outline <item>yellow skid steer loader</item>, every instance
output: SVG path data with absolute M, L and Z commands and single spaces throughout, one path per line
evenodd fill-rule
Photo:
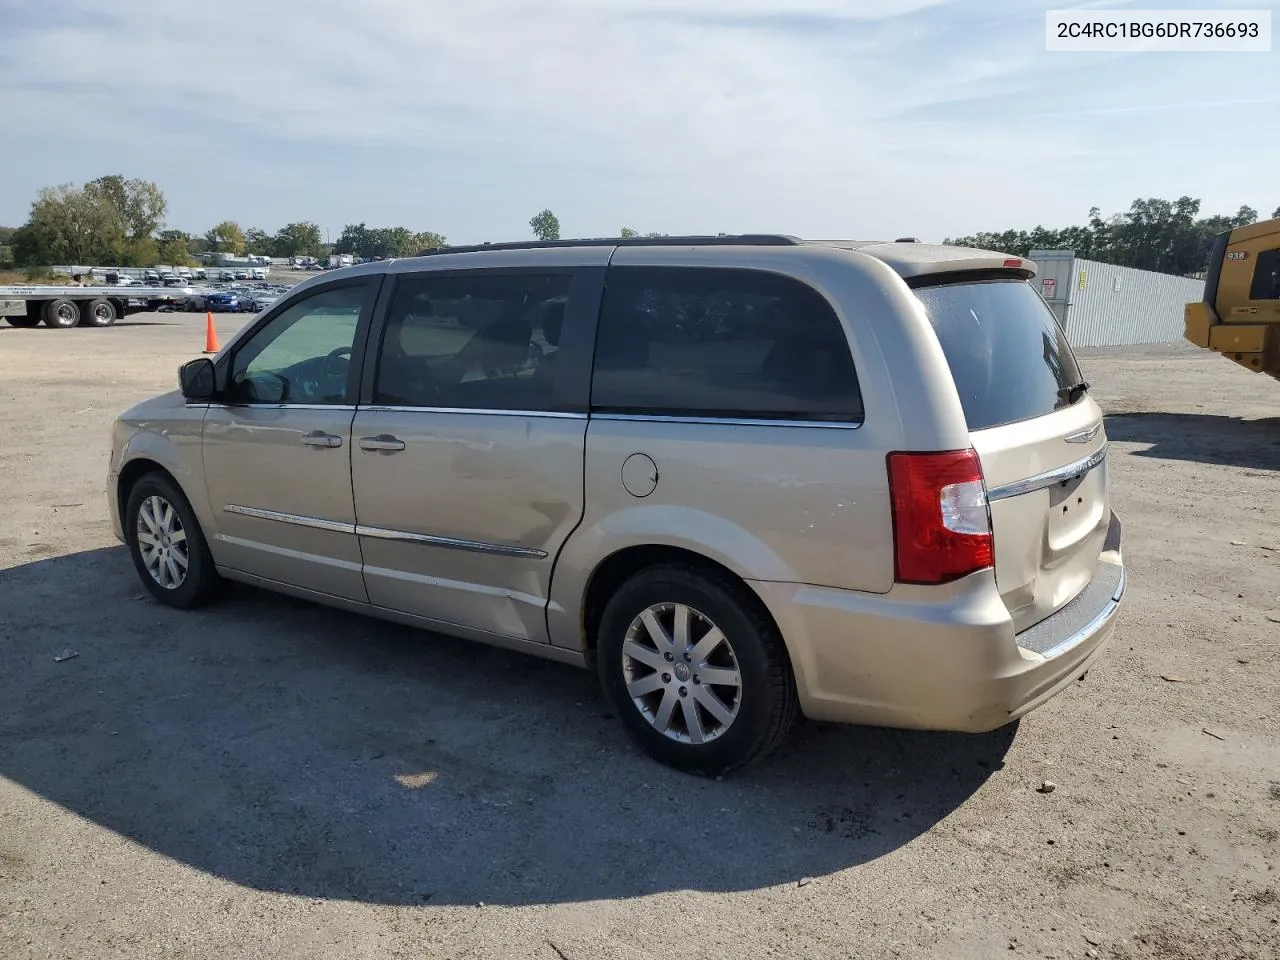
M 1249 370 L 1267 373 L 1280 380 L 1280 218 L 1235 228 L 1216 237 L 1209 261 L 1203 300 L 1185 306 L 1185 339 L 1196 345 L 1221 353 Z

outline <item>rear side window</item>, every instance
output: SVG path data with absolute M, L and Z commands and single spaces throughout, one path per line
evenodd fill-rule
M 746 269 L 617 267 L 609 269 L 598 331 L 592 389 L 592 409 L 604 412 L 699 417 L 862 422 L 864 408 L 843 327 L 829 304 L 816 290 L 797 280 L 776 274 Z
M 568 275 L 508 274 L 479 271 L 463 275 L 425 274 L 400 279 L 385 323 L 374 392 L 375 404 L 460 409 L 541 411 L 552 409 L 561 328 L 572 277 Z
M 1069 405 L 1071 389 L 1083 380 L 1067 340 L 1051 311 L 1027 283 L 1018 279 L 944 284 L 919 288 L 914 293 L 923 303 L 951 370 L 970 430 L 979 430 L 1042 416 Z

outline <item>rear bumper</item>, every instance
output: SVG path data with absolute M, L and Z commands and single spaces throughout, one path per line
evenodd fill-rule
M 1043 705 L 1088 670 L 1104 650 L 1124 606 L 1126 583 L 1120 540 L 1120 523 L 1113 514 L 1106 544 L 1092 583 L 1065 607 L 1026 631 L 1017 634 L 989 570 L 943 588 L 897 587 L 881 596 L 804 585 L 752 582 L 781 626 L 790 653 L 803 712 L 813 719 L 907 728 L 977 732 L 993 730 Z

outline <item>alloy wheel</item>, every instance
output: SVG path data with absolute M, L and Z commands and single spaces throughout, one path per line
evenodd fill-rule
M 158 495 L 152 495 L 143 500 L 138 510 L 136 532 L 140 553 L 148 573 L 158 585 L 168 590 L 176 590 L 186 579 L 190 561 L 186 532 L 178 512 L 168 500 Z
M 628 694 L 644 719 L 667 739 L 699 746 L 719 738 L 730 728 L 738 714 L 742 699 L 742 678 L 734 651 L 722 631 L 707 617 L 686 604 L 664 603 L 648 607 L 631 622 L 622 647 L 622 666 Z

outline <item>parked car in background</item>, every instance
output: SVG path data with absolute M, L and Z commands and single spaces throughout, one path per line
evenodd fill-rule
M 242 311 L 256 313 L 266 310 L 278 299 L 279 294 L 267 290 L 249 291 L 239 295 Z
M 211 312 L 239 312 L 241 308 L 239 297 L 234 293 L 227 291 L 214 291 L 204 295 L 205 309 Z

